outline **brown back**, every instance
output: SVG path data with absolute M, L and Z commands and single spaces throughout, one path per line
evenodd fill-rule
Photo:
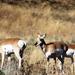
M 0 45 L 9 44 L 15 44 L 19 41 L 17 40 L 21 40 L 18 38 L 11 38 L 7 39 L 1 39 L 0 41 Z
M 46 49 L 46 53 L 49 49 L 50 50 L 53 52 L 57 49 L 59 48 L 60 49 L 64 49 L 62 50 L 67 51 L 68 50 L 68 46 L 63 42 L 49 42 L 51 43 L 47 43 L 45 47 Z
M 70 48 L 75 49 L 75 44 L 68 44 L 68 48 Z

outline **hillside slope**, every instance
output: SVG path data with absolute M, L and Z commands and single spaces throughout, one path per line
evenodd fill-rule
M 26 7 L 15 5 L 13 5 L 2 3 L 0 5 L 0 38 L 17 37 L 24 37 L 25 39 L 25 36 L 34 36 L 38 33 L 45 33 L 49 36 L 47 37 L 53 37 L 55 40 L 55 38 L 59 39 L 59 37 L 62 39 L 69 41 L 70 40 L 75 40 L 74 37 L 75 39 L 75 20 L 74 22 L 75 18 L 75 12 L 74 8 L 70 9 L 72 8 L 67 8 L 69 9 L 62 7 L 57 6 L 59 7 L 57 8 L 51 7 L 51 6 L 45 3 L 41 4 L 37 6 Z
M 37 75 L 47 75 L 46 73 L 46 69 L 45 67 L 47 62 L 45 58 L 44 59 L 44 55 L 41 50 L 34 47 L 33 46 L 34 40 L 38 32 L 39 33 L 46 33 L 47 35 L 46 41 L 62 40 L 66 42 L 75 43 L 75 10 L 74 6 L 66 6 L 65 0 L 63 0 L 63 3 L 65 3 L 65 6 L 64 7 L 62 3 L 60 6 L 61 0 L 54 0 L 56 1 L 60 1 L 57 3 L 53 3 L 52 1 L 52 4 L 47 2 L 46 4 L 45 2 L 37 5 L 24 5 L 26 6 L 20 5 L 9 3 L 0 3 L 0 39 L 14 37 L 18 37 L 26 39 L 29 41 L 29 44 L 26 49 L 24 55 L 23 59 L 24 59 L 23 65 L 21 71 L 17 71 L 17 68 L 16 68 L 18 64 L 16 65 L 17 62 L 13 60 L 10 65 L 7 65 L 6 62 L 4 64 L 5 66 L 3 70 L 6 75 Z M 65 61 L 64 69 L 65 73 L 64 75 L 72 75 L 70 66 L 71 64 L 69 59 L 67 62 Z M 55 69 L 53 61 L 52 60 L 52 64 L 49 67 L 50 70 L 48 71 L 50 75 L 54 75 L 56 74 L 55 73 L 59 71 L 58 69 Z M 56 75 L 59 75 L 57 73 Z M 71 0 L 67 0 L 69 1 Z

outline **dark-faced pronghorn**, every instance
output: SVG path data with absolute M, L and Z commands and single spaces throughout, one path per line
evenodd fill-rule
M 18 38 L 11 38 L 9 39 L 1 39 L 0 42 L 0 52 L 2 56 L 1 69 L 3 66 L 3 64 L 5 56 L 6 54 L 8 56 L 8 60 L 10 60 L 11 56 L 12 53 L 13 55 L 13 52 L 19 61 L 19 67 L 18 65 L 19 69 L 21 66 L 21 62 L 23 54 L 23 52 L 26 47 L 26 41 L 22 40 Z
M 63 42 L 54 42 L 46 43 L 44 39 L 45 37 L 45 35 L 38 35 L 37 42 L 36 40 L 35 46 L 40 46 L 40 47 L 45 55 L 45 56 L 47 59 L 48 62 L 50 58 L 53 58 L 55 61 L 56 63 L 56 56 L 60 61 L 60 66 L 59 67 L 61 71 L 63 70 L 64 58 L 65 55 L 68 48 L 66 44 Z

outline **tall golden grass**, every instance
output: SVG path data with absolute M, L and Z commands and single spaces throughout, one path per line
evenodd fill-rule
M 74 36 L 75 32 L 75 23 L 74 19 L 75 21 L 74 15 L 75 17 L 75 11 L 74 9 L 70 10 L 72 9 L 65 10 L 65 9 L 60 7 L 58 11 L 58 9 L 54 9 L 48 5 L 46 4 L 45 3 L 40 5 L 36 7 L 28 7 L 28 8 L 16 5 L 12 5 L 3 3 L 3 4 L 0 5 L 0 38 L 16 37 L 22 37 L 26 38 L 24 37 L 28 36 L 26 37 L 34 35 L 32 36 L 34 36 L 38 33 L 45 33 L 49 36 L 58 35 L 58 37 L 57 38 L 61 36 L 61 38 L 68 41 L 73 39 L 74 41 L 75 34 Z

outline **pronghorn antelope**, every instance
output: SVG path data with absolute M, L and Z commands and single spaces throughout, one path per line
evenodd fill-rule
M 63 70 L 64 58 L 65 55 L 68 48 L 66 44 L 63 42 L 54 42 L 46 43 L 44 39 L 45 37 L 45 35 L 38 35 L 37 42 L 36 40 L 35 46 L 40 46 L 40 47 L 45 55 L 45 58 L 46 56 L 48 63 L 49 61 L 49 59 L 52 58 L 55 60 L 55 64 L 56 62 L 56 56 L 60 61 L 60 66 L 59 67 L 61 71 Z
M 25 41 L 18 38 L 10 38 L 8 39 L 1 39 L 0 42 L 0 52 L 2 56 L 1 69 L 3 67 L 3 63 L 4 61 L 5 55 L 8 56 L 8 60 L 10 60 L 11 56 L 12 53 L 13 55 L 13 52 L 19 61 L 19 65 L 18 68 L 22 67 L 21 66 L 21 62 L 23 54 L 23 52 L 26 47 L 26 42 Z

